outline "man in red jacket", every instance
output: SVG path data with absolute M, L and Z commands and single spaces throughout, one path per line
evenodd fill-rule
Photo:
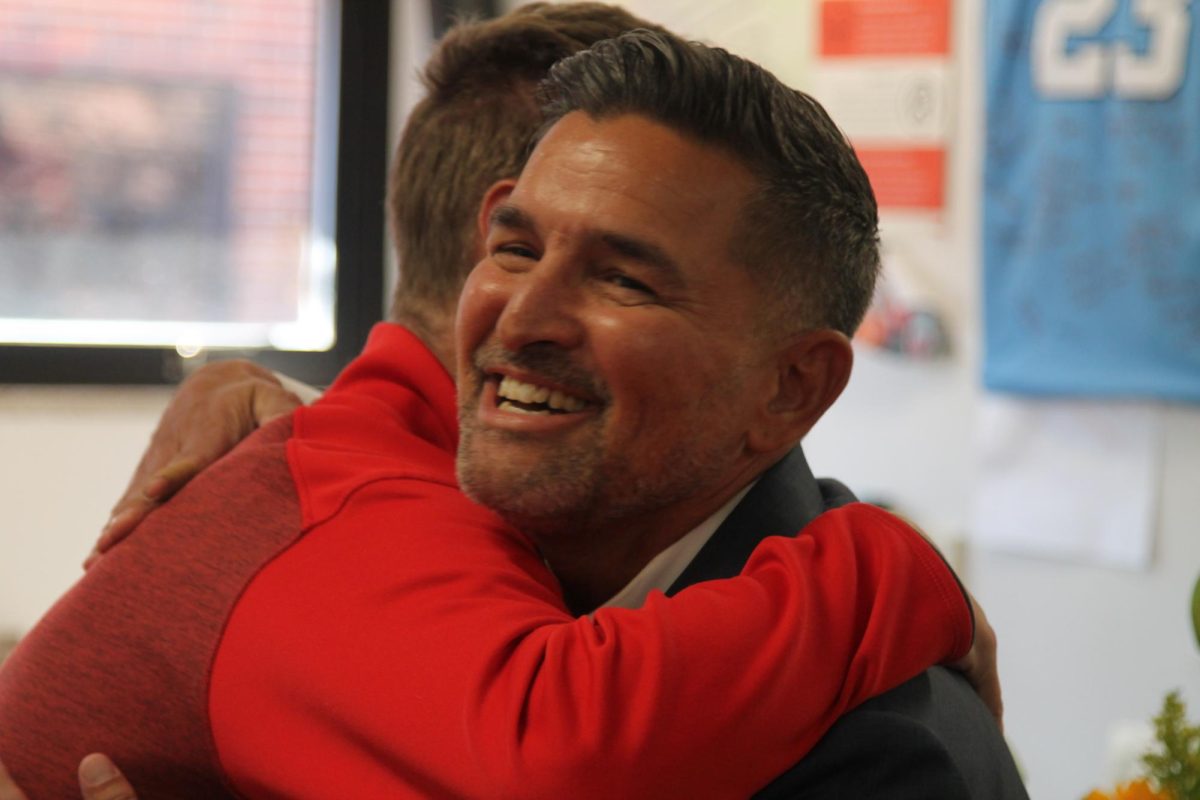
M 257 556 L 243 541 L 215 540 L 188 566 L 197 584 L 156 598 L 182 608 L 240 569 L 267 559 L 226 619 L 209 682 L 208 710 L 225 778 L 244 793 L 295 794 L 344 782 L 357 794 L 484 795 L 490 791 L 587 794 L 746 793 L 764 780 L 759 761 L 781 769 L 813 740 L 811 729 L 789 744 L 770 715 L 793 695 L 777 693 L 770 674 L 795 647 L 770 635 L 770 615 L 808 615 L 800 629 L 824 644 L 837 669 L 795 666 L 792 676 L 818 695 L 840 684 L 852 690 L 835 708 L 888 684 L 873 659 L 839 661 L 856 636 L 896 648 L 896 616 L 923 610 L 914 596 L 890 615 L 869 587 L 898 592 L 852 525 L 903 536 L 894 522 L 861 506 L 822 519 L 799 566 L 787 539 L 766 544 L 751 567 L 759 576 L 741 591 L 696 589 L 679 607 L 652 593 L 640 617 L 598 611 L 594 623 L 566 624 L 551 602 L 534 628 L 520 610 L 552 588 L 520 542 L 503 533 L 503 552 L 523 569 L 511 575 L 455 528 L 412 549 L 389 534 L 389 513 L 401 497 L 420 498 L 419 528 L 429 530 L 477 515 L 444 493 L 444 451 L 454 432 L 443 416 L 449 381 L 402 333 L 381 328 L 368 351 L 316 408 L 262 434 L 155 517 L 186 536 L 159 547 L 186 549 L 195 509 L 212 508 L 216 491 L 240 480 L 288 483 L 287 472 L 263 476 L 264 454 L 283 452 L 298 493 L 301 540 L 273 513 L 257 523 L 279 533 Z M 755 320 L 765 316 L 757 286 L 725 264 L 736 210 L 747 200 L 754 179 L 736 158 L 641 117 L 598 120 L 569 115 L 547 136 L 522 184 L 497 186 L 486 205 L 488 265 L 469 290 L 460 349 L 467 429 L 462 472 L 480 497 L 508 481 L 504 514 L 527 525 L 578 609 L 590 606 L 685 539 L 696 547 L 771 461 L 779 458 L 837 395 L 849 366 L 844 337 L 827 330 L 796 338 L 783 360 L 759 361 Z M 728 649 L 710 686 L 686 631 L 699 625 L 716 642 L 743 632 L 744 650 Z M 830 579 L 848 591 L 818 594 L 819 603 L 788 603 L 796 579 Z M 95 582 L 118 576 L 119 559 L 154 558 L 144 541 L 133 541 L 101 562 Z M 665 378 L 698 386 L 697 394 L 665 405 L 654 396 L 653 381 Z M 253 519 L 265 494 L 230 501 L 216 522 Z M 482 588 L 493 593 L 486 620 L 459 607 Z M 605 702 L 605 686 L 639 683 L 624 707 Z M 404 709 L 418 698 L 427 712 L 410 735 L 403 730 Z M 559 761 L 560 742 L 573 739 L 583 761 Z M 409 310 L 405 316 L 439 355 L 439 342 Z M 702 347 L 703 311 L 715 317 L 714 342 Z M 513 643 L 513 654 L 478 647 L 496 636 Z M 435 673 L 407 650 L 443 656 Z M 347 658 L 374 644 L 387 652 L 383 659 Z M 689 469 L 688 483 L 658 473 L 660 467 Z M 406 563 L 429 569 L 409 575 L 414 593 L 403 592 Z M 641 177 L 662 170 L 647 194 L 638 192 Z M 679 727 L 651 724 L 677 708 Z M 413 599 L 435 577 L 445 589 Z M 692 243 L 679 237 L 688 222 L 699 224 Z M 652 584 L 679 568 L 678 554 Z M 403 354 L 406 373 L 388 363 Z M 187 729 L 159 735 L 189 739 Z M 937 563 L 917 558 L 918 572 Z

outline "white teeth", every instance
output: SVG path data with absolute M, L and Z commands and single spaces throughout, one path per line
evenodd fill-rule
M 532 415 L 548 415 L 551 413 L 548 410 L 544 411 L 540 411 L 527 409 L 507 401 L 499 403 L 499 407 L 507 411 L 523 414 Z
M 552 408 L 559 409 L 570 412 L 582 411 L 585 407 L 586 403 L 578 398 L 556 391 L 550 393 L 549 404 Z
M 509 376 L 501 378 L 497 391 L 498 398 L 529 404 L 546 404 L 553 409 L 569 412 L 579 411 L 585 408 L 585 402 L 561 391 L 519 381 Z M 510 410 L 517 408 L 510 404 L 502 403 L 500 404 Z

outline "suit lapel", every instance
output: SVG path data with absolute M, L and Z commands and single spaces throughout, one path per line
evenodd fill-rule
M 671 596 L 695 582 L 731 577 L 739 573 L 753 550 L 764 537 L 772 535 L 794 535 L 825 510 L 856 500 L 849 490 L 836 481 L 815 479 L 807 463 L 801 447 L 797 446 L 761 476 L 758 482 L 735 508 L 666 593 Z

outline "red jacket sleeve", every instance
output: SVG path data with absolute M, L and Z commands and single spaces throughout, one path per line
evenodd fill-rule
M 921 536 L 890 514 L 860 503 L 828 512 L 795 537 L 772 537 L 761 543 L 740 577 L 696 585 L 669 599 L 656 592 L 640 610 L 607 609 L 576 619 L 565 610 L 556 584 L 531 546 L 450 489 L 399 480 L 376 483 L 259 575 L 235 610 L 213 667 L 210 712 L 221 761 L 234 785 L 248 796 L 589 798 L 746 797 L 799 759 L 843 711 L 939 662 L 965 654 L 971 635 L 971 614 L 951 573 Z M 394 507 L 402 499 L 421 511 L 397 530 Z

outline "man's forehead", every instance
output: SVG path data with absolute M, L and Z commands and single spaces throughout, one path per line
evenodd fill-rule
M 747 166 L 720 147 L 701 142 L 645 115 L 630 113 L 595 118 L 576 110 L 556 122 L 539 141 L 517 182 L 513 195 L 528 212 L 542 200 L 551 200 L 550 207 L 563 207 L 607 200 L 622 204 L 622 210 L 663 217 L 660 222 L 686 223 L 714 212 L 724 217 L 736 212 L 757 182 Z M 617 211 L 617 206 L 609 204 L 606 210 Z
M 583 111 L 571 111 L 553 123 L 538 140 L 522 173 L 541 166 L 546 160 L 557 163 L 568 157 L 580 164 L 589 163 L 599 168 L 607 161 L 615 159 L 648 162 L 651 167 L 645 174 L 647 178 L 673 171 L 681 178 L 702 176 L 708 172 L 719 171 L 754 181 L 749 165 L 723 146 L 708 142 L 644 113 L 632 111 L 595 117 Z M 669 156 L 687 153 L 685 159 L 674 159 Z
M 646 143 L 622 134 L 630 128 L 637 129 L 651 124 L 648 120 L 622 115 L 618 118 L 595 119 L 577 110 L 566 115 L 553 124 L 539 140 L 518 178 L 514 194 L 521 196 L 539 192 L 545 184 L 563 180 L 566 173 L 580 189 L 594 186 L 626 165 L 643 159 Z

